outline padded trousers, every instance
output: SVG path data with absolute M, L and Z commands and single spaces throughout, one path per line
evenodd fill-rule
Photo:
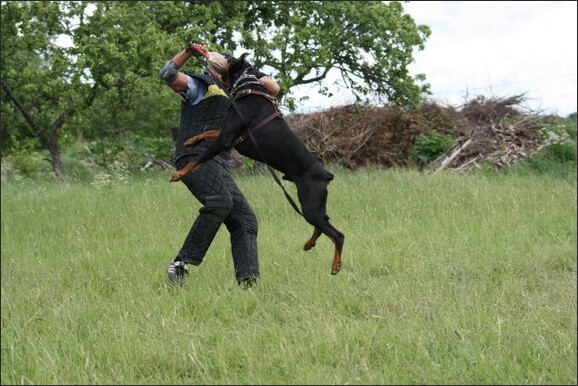
M 187 264 L 197 265 L 201 264 L 210 246 L 220 227 L 224 223 L 229 233 L 236 280 L 239 283 L 259 277 L 259 271 L 257 241 L 258 221 L 252 209 L 232 178 L 224 160 L 217 158 L 205 163 L 196 171 L 187 175 L 181 180 L 197 200 L 203 205 L 199 210 L 198 215 L 192 225 L 179 253 L 179 257 Z M 177 168 L 182 168 L 192 158 L 188 156 L 178 160 L 176 164 Z

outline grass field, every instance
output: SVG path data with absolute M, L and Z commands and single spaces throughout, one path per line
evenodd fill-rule
M 416 172 L 367 170 L 351 173 L 335 169 L 336 178 L 330 186 L 328 210 L 332 223 L 346 235 L 342 272 L 330 276 L 333 244 L 323 236 L 312 251 L 301 250 L 313 229 L 295 213 L 270 175 L 235 177 L 258 215 L 261 283 L 244 291 L 235 284 L 227 230 L 221 228 L 202 266 L 190 268 L 191 274 L 182 288 L 168 283 L 164 266 L 176 254 L 199 207 L 183 185 L 168 183 L 169 173 L 96 187 L 89 184 L 60 185 L 25 181 L 1 183 L 2 384 L 577 384 L 577 183 L 543 176 L 429 175 Z

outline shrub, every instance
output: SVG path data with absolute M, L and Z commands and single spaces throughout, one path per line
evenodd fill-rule
M 409 152 L 411 161 L 421 169 L 425 168 L 427 165 L 449 149 L 454 142 L 454 138 L 451 136 L 433 132 L 428 134 L 419 134 Z
M 18 152 L 10 154 L 3 158 L 2 163 L 6 162 L 11 165 L 8 177 L 13 177 L 20 178 L 24 177 L 35 178 L 47 175 L 51 176 L 52 170 L 51 164 L 47 154 L 42 152 L 34 151 L 29 153 L 22 153 Z

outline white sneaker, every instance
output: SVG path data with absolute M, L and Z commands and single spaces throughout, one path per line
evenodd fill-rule
M 186 275 L 189 275 L 188 269 L 186 265 L 183 261 L 172 261 L 168 264 L 167 269 L 168 280 L 176 284 L 182 285 L 183 282 Z

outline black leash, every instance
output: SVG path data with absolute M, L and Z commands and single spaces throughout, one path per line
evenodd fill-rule
M 275 172 L 275 170 L 267 163 L 265 158 L 252 133 L 244 118 L 236 104 L 234 98 L 230 98 L 232 105 L 236 111 L 247 130 L 248 135 L 252 142 L 259 155 L 277 183 L 282 189 L 286 197 L 294 209 L 299 215 L 303 216 L 299 208 L 295 202 L 286 190 L 281 181 Z

